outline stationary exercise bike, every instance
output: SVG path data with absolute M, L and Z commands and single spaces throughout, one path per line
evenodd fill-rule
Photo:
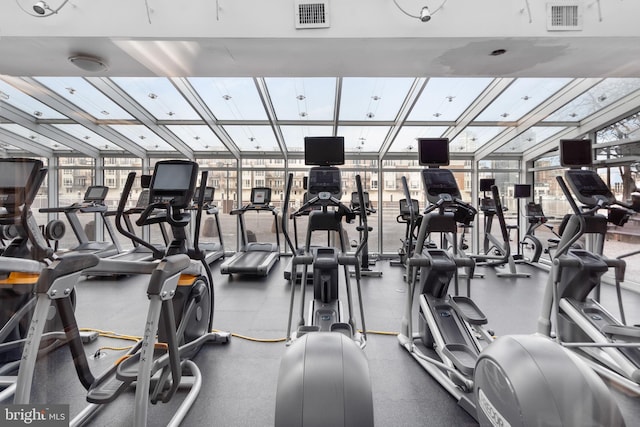
M 398 340 L 420 365 L 452 395 L 464 409 L 482 425 L 491 426 L 503 425 L 518 426 L 543 425 L 625 425 L 620 411 L 605 385 L 590 369 L 550 339 L 535 335 L 506 336 L 495 339 L 485 328 L 488 322 L 486 317 L 470 298 L 449 294 L 450 282 L 456 278 L 460 267 L 473 268 L 474 259 L 463 255 L 456 256 L 447 250 L 427 248 L 407 260 L 409 277 L 406 307 Z M 452 171 L 436 167 L 448 163 L 448 140 L 419 140 L 420 163 L 432 167 L 422 170 L 424 187 L 431 205 L 425 214 L 418 234 L 417 247 L 422 247 L 428 233 L 454 233 L 456 229 L 454 210 L 466 203 L 458 199 L 459 191 Z M 418 330 L 414 333 L 414 310 L 416 293 L 418 300 Z M 408 199 L 409 189 L 403 176 L 403 188 Z
M 538 323 L 538 332 L 555 338 L 558 342 L 579 354 L 598 374 L 635 393 L 640 393 L 640 327 L 626 325 L 619 282 L 624 281 L 625 263 L 623 259 L 611 259 L 603 256 L 601 250 L 609 222 L 619 226 L 624 224 L 631 213 L 640 211 L 639 203 L 629 205 L 618 201 L 596 171 L 577 169 L 581 166 L 590 166 L 590 154 L 579 162 L 567 161 L 575 158 L 575 151 L 590 153 L 590 140 L 567 140 L 561 142 L 561 156 L 564 166 L 574 167 L 566 171 L 565 178 L 557 177 L 557 181 L 570 204 L 573 212 L 564 230 L 553 259 L 553 264 L 545 291 L 542 310 Z M 598 290 L 601 285 L 601 276 L 614 268 L 620 319 L 616 317 L 598 302 Z M 589 233 L 596 237 L 595 252 L 573 248 L 573 244 L 582 236 Z M 572 197 L 569 186 L 577 199 L 583 206 L 579 207 Z M 597 212 L 603 209 L 610 211 L 606 217 Z
M 373 426 L 373 401 L 367 360 L 362 350 L 366 344 L 366 331 L 360 284 L 359 257 L 368 238 L 366 218 L 363 218 L 363 237 L 354 255 L 347 254 L 342 220 L 353 221 L 356 215 L 339 201 L 342 181 L 339 168 L 329 166 L 316 166 L 309 171 L 309 200 L 299 210 L 305 210 L 310 206 L 319 206 L 321 210 L 310 210 L 304 253 L 297 253 L 287 231 L 288 210 L 293 174 L 288 177 L 282 220 L 285 239 L 293 253 L 292 268 L 289 283 L 291 293 L 287 331 L 287 348 L 280 365 L 276 400 L 275 427 L 324 426 Z M 307 269 L 311 266 L 313 273 L 313 298 L 307 302 L 305 283 L 301 284 L 300 309 L 294 331 L 292 328 L 296 288 L 295 284 L 296 270 L 299 265 L 303 266 L 303 277 L 307 277 Z M 320 140 L 323 149 L 314 146 L 314 141 L 305 140 L 306 160 L 322 161 L 317 152 L 335 154 L 341 147 L 328 148 L 331 143 L 339 144 L 340 140 Z M 339 247 L 326 246 L 311 248 L 311 236 L 314 231 L 334 231 L 338 235 Z M 350 267 L 355 270 L 356 288 L 362 332 L 357 326 L 350 277 Z M 360 201 L 364 200 L 360 179 L 357 175 L 356 180 Z M 340 292 L 346 293 L 346 311 L 342 303 Z M 344 289 L 340 289 L 340 281 L 344 281 Z M 336 164 L 328 159 L 325 163 Z
M 87 391 L 87 399 L 90 404 L 71 421 L 71 425 L 79 425 L 88 421 L 102 405 L 112 402 L 126 390 L 135 386 L 135 399 L 132 423 L 137 426 L 146 426 L 149 403 L 169 402 L 180 387 L 188 386 L 189 392 L 174 414 L 168 425 L 179 425 L 200 392 L 201 378 L 199 368 L 190 360 L 206 342 L 228 342 L 229 336 L 225 333 L 210 333 L 214 298 L 210 272 L 202 254 L 193 253 L 188 246 L 185 229 L 192 215 L 185 211 L 194 192 L 198 169 L 197 162 L 170 160 L 156 162 L 150 189 L 150 204 L 141 214 L 136 223 L 141 226 L 164 220 L 172 227 L 174 239 L 169 246 L 165 257 L 159 261 L 129 263 L 99 258 L 93 254 L 72 253 L 56 259 L 41 272 L 36 287 L 37 302 L 24 349 L 17 382 L 14 404 L 29 404 L 38 348 L 49 307 L 55 306 L 60 314 L 78 378 Z M 81 343 L 78 328 L 69 297 L 83 269 L 94 267 L 98 263 L 115 263 L 123 269 L 136 268 L 137 272 L 151 274 L 147 292 L 149 305 L 143 336 L 123 358 L 99 377 L 94 377 Z M 117 225 L 122 233 L 122 217 L 136 173 L 129 173 L 118 208 Z M 126 235 L 144 245 L 151 245 L 134 235 Z M 204 185 L 199 200 L 204 199 Z M 164 211 L 164 218 L 158 215 L 159 210 Z M 206 171 L 201 178 L 206 181 Z
M 419 228 L 422 217 L 419 211 L 419 201 L 415 199 L 399 199 L 399 214 L 396 218 L 397 223 L 405 225 L 405 232 L 404 239 L 401 239 L 402 246 L 398 250 L 399 261 L 391 261 L 391 265 L 404 267 L 406 264 L 406 260 L 412 256 L 415 249 L 415 242 L 417 238 L 417 231 Z M 409 204 L 406 200 L 410 200 L 412 207 L 411 211 L 409 208 Z M 414 217 L 411 217 L 411 212 L 413 212 Z

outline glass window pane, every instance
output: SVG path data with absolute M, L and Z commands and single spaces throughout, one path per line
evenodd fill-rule
M 113 101 L 81 77 L 35 77 L 35 79 L 41 83 L 96 119 L 129 120 L 134 118 Z
M 460 116 L 475 100 L 480 93 L 490 84 L 493 79 L 489 78 L 431 78 L 422 92 L 408 118 L 409 121 L 456 121 Z
M 26 94 L 1 80 L 0 81 L 0 100 L 21 110 L 26 113 L 31 115 L 38 119 L 64 119 L 67 117 L 62 114 Z
M 288 151 L 304 151 L 304 138 L 308 136 L 331 136 L 333 131 L 332 126 L 281 126 L 281 131 Z
M 175 148 L 161 138 L 144 125 L 108 125 L 112 128 L 130 140 L 144 149 L 150 151 L 176 151 Z
M 361 126 L 339 126 L 337 131 L 339 136 L 343 136 L 345 139 L 345 152 L 370 152 L 377 153 L 380 149 L 385 138 L 388 133 L 390 128 L 386 126 L 369 126 L 365 127 Z
M 270 126 L 249 126 L 229 125 L 224 127 L 231 138 L 236 144 L 241 151 L 280 151 L 280 148 Z
M 504 127 L 494 127 L 468 126 L 457 136 L 450 142 L 450 152 L 470 152 L 472 153 L 496 136 L 506 128 Z
M 204 125 L 167 125 L 166 127 L 186 144 L 194 150 L 199 151 L 211 150 L 214 151 L 227 151 L 226 147 L 223 144 L 208 126 Z
M 127 77 L 125 78 L 112 78 L 112 80 L 148 111 L 158 120 L 195 120 L 200 118 L 195 111 L 167 78 L 153 77 L 135 78 Z
M 267 116 L 253 79 L 249 78 L 188 78 L 191 84 L 205 102 L 212 113 L 219 120 L 266 120 Z
M 431 126 L 427 127 L 421 126 L 410 126 L 405 124 L 400 130 L 390 148 L 390 152 L 417 152 L 417 138 L 439 138 L 449 128 L 445 126 Z
M 275 111 L 278 120 L 332 120 L 334 112 L 336 78 L 266 78 L 266 83 Z
M 339 120 L 372 120 L 376 121 L 385 120 L 393 120 L 398 114 L 400 108 L 414 80 L 409 78 L 344 78 L 342 88 Z
M 93 132 L 82 125 L 74 124 L 52 124 L 57 128 L 67 133 L 71 136 L 82 141 L 87 144 L 91 145 L 91 146 L 101 150 L 121 150 L 123 149 L 109 140 Z

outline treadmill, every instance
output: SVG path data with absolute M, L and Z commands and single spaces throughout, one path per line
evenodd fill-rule
M 251 203 L 240 208 L 232 210 L 229 214 L 238 216 L 238 222 L 240 226 L 241 240 L 241 249 L 233 256 L 220 265 L 220 270 L 222 274 L 241 274 L 259 276 L 267 276 L 271 269 L 278 260 L 280 256 L 280 247 L 279 227 L 277 219 L 278 210 L 270 204 L 271 198 L 271 189 L 266 187 L 256 187 L 251 190 Z M 244 215 L 248 212 L 262 212 L 264 211 L 269 212 L 273 214 L 275 227 L 276 239 L 276 243 L 248 242 L 247 232 L 244 219 Z
M 215 187 L 208 186 L 205 187 L 202 211 L 208 215 L 213 216 L 210 219 L 214 222 L 218 238 L 218 242 L 204 242 L 200 241 L 198 245 L 199 249 L 205 251 L 205 259 L 208 264 L 210 264 L 223 257 L 224 257 L 224 249 L 222 233 L 219 218 L 219 210 L 213 203 L 215 191 Z M 197 211 L 198 196 L 200 193 L 200 188 L 198 187 L 195 192 L 191 209 Z M 196 229 L 198 230 L 202 228 L 201 227 Z
M 101 257 L 109 257 L 120 253 L 122 250 L 118 241 L 116 232 L 114 226 L 106 217 L 107 207 L 104 202 L 109 189 L 109 187 L 103 186 L 89 186 L 86 191 L 82 202 L 73 204 L 68 206 L 43 208 L 39 210 L 42 213 L 64 213 L 78 241 L 78 245 L 68 250 L 75 252 L 89 252 Z M 90 241 L 78 217 L 78 213 L 99 213 L 103 219 L 104 224 L 112 241 Z

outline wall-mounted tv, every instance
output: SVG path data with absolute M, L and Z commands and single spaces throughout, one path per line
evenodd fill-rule
M 560 141 L 560 162 L 563 167 L 578 168 L 585 166 L 592 166 L 592 157 L 591 140 L 587 139 L 564 139 Z
M 305 137 L 304 141 L 305 159 L 305 165 L 322 166 L 343 165 L 345 163 L 344 150 L 344 137 L 336 136 L 332 136 L 328 137 Z
M 428 166 L 432 167 L 449 165 L 450 160 L 449 157 L 449 138 L 418 138 L 418 143 L 419 165 Z

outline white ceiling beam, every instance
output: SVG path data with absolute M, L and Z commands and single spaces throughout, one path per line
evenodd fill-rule
M 39 157 L 49 158 L 53 156 L 54 151 L 51 149 L 29 139 L 13 133 L 5 129 L 0 128 L 0 139 L 1 141 L 25 150 Z M 6 149 L 2 150 L 6 153 Z
M 52 125 L 44 124 L 40 124 L 30 115 L 17 108 L 6 104 L 0 110 L 0 116 L 33 132 L 48 138 L 82 154 L 94 158 L 99 158 L 99 150 L 92 146 L 66 133 Z
M 166 128 L 157 124 L 157 120 L 134 99 L 113 82 L 111 79 L 101 77 L 97 78 L 93 77 L 87 77 L 86 80 L 108 97 L 121 107 L 142 124 L 163 140 L 169 144 L 188 159 L 194 159 L 194 151 L 184 142 L 178 138 Z
M 240 151 L 238 147 L 220 124 L 205 102 L 189 82 L 186 78 L 170 78 L 171 82 L 201 118 L 204 122 L 230 152 L 236 160 L 240 159 Z M 239 120 L 238 125 L 246 125 L 247 123 Z
M 336 84 L 334 100 L 334 111 L 332 123 L 333 131 L 333 136 L 337 136 L 338 131 L 340 112 L 341 98 L 343 79 L 340 77 L 336 79 Z
M 480 160 L 496 152 L 498 149 L 529 129 L 554 112 L 602 81 L 602 79 L 594 78 L 584 78 L 580 79 L 574 79 L 542 103 L 525 115 L 517 122 L 515 126 L 509 127 L 498 135 L 492 140 L 485 144 L 476 151 L 475 159 Z
M 0 78 L 31 97 L 71 119 L 60 123 L 61 124 L 79 124 L 115 144 L 124 150 L 129 152 L 135 156 L 142 158 L 146 156 L 146 151 L 111 128 L 105 125 L 99 120 L 94 119 L 93 117 L 78 110 L 78 107 L 61 96 L 47 88 L 36 80 L 28 77 L 21 78 L 6 76 L 1 76 Z M 43 120 L 39 123 L 52 123 L 54 120 Z
M 264 78 L 254 78 L 254 82 L 266 113 L 269 119 L 270 124 L 285 161 L 288 159 L 288 149 L 284 140 L 280 126 L 277 121 L 277 118 L 269 92 Z
M 386 155 L 399 133 L 425 87 L 429 79 L 427 78 L 416 78 L 409 89 L 401 106 L 393 124 L 386 136 L 382 144 L 378 154 L 378 160 L 381 161 Z
M 557 148 L 559 139 L 567 139 L 578 138 L 622 119 L 638 111 L 640 107 L 640 90 L 636 90 L 615 102 L 580 121 L 578 127 L 567 129 L 559 133 L 528 150 L 523 151 L 523 161 L 531 161 Z

